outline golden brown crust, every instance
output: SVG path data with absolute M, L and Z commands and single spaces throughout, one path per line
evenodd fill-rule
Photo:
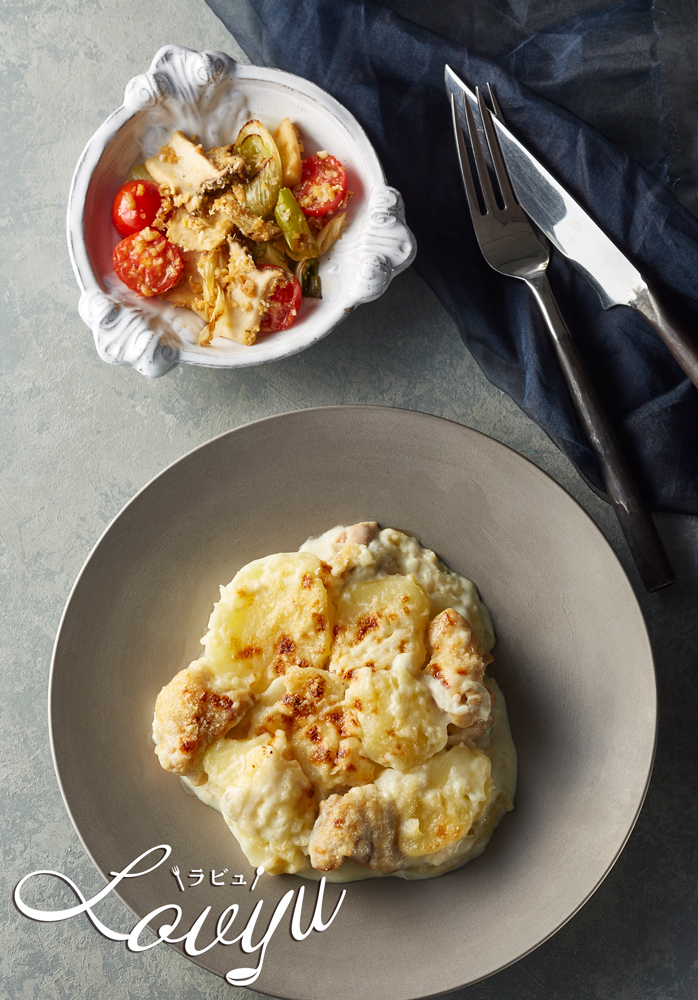
M 156 701 L 154 727 L 158 740 L 155 751 L 163 768 L 179 774 L 188 774 L 196 782 L 196 774 L 203 752 L 216 739 L 226 734 L 239 720 L 252 704 L 252 696 L 244 690 L 225 690 L 216 680 L 210 669 L 198 660 L 181 671 L 161 691 Z
M 425 865 L 442 866 L 469 846 L 458 846 L 488 806 L 492 793 L 489 758 L 480 747 L 467 745 L 491 726 L 491 695 L 484 681 L 487 656 L 466 619 L 450 607 L 449 579 L 439 606 L 448 608 L 431 621 L 433 603 L 415 574 L 400 572 L 391 552 L 403 537 L 387 528 L 385 541 L 375 522 L 362 522 L 349 528 L 335 528 L 321 537 L 318 552 L 279 553 L 247 564 L 222 591 L 203 640 L 205 654 L 164 688 L 157 701 L 154 730 L 161 766 L 186 776 L 193 785 L 208 781 L 205 800 L 217 802 L 250 862 L 274 872 L 335 871 L 348 859 L 383 875 Z M 246 252 L 242 248 L 229 271 L 244 279 L 250 273 Z M 410 544 L 400 565 L 412 566 L 414 543 Z M 395 564 L 393 574 L 386 570 L 384 551 Z M 441 572 L 433 557 L 424 572 Z
M 309 843 L 310 862 L 316 870 L 326 872 L 336 871 L 347 857 L 368 868 L 390 874 L 400 869 L 405 859 L 398 846 L 398 814 L 394 804 L 380 793 L 374 784 L 352 788 L 344 795 L 333 795 L 320 804 L 320 810 Z
M 484 683 L 485 667 L 493 658 L 485 653 L 482 644 L 473 631 L 469 623 L 459 612 L 449 608 L 437 615 L 430 624 L 427 631 L 427 650 L 429 659 L 423 671 L 423 678 L 439 707 L 448 713 L 451 723 L 460 729 L 462 738 L 475 739 L 484 734 L 492 726 L 491 696 Z
M 306 775 L 314 783 L 320 799 L 336 792 L 343 792 L 352 786 L 372 782 L 375 772 L 374 764 L 361 752 L 361 732 L 354 710 L 344 702 L 344 684 L 340 679 L 324 670 L 290 667 L 266 692 L 243 723 L 249 739 L 267 733 L 274 735 L 280 728 L 286 733 L 290 749 Z

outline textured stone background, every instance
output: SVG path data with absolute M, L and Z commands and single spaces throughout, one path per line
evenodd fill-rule
M 181 367 L 157 382 L 101 362 L 77 313 L 77 290 L 68 259 L 64 231 L 65 206 L 72 171 L 85 141 L 119 102 L 127 79 L 147 68 L 156 49 L 167 42 L 241 53 L 201 0 L 171 0 L 161 5 L 128 0 L 116 6 L 100 0 L 5 0 L 1 10 L 3 170 L 0 255 L 3 274 L 1 360 L 3 433 L 0 525 L 4 622 L 0 735 L 4 785 L 0 813 L 0 926 L 0 995 L 16 1000 L 171 998 L 195 1000 L 258 995 L 232 988 L 163 946 L 138 956 L 100 937 L 84 919 L 46 926 L 20 917 L 11 904 L 12 889 L 22 875 L 43 867 L 68 873 L 89 896 L 103 885 L 71 826 L 54 776 L 46 722 L 46 693 L 52 644 L 70 587 L 91 547 L 125 501 L 166 465 L 213 435 L 257 417 L 307 406 L 340 403 L 381 403 L 425 410 L 472 426 L 519 450 L 562 483 L 599 523 L 637 584 L 610 510 L 589 491 L 545 436 L 481 376 L 449 319 L 418 276 L 408 272 L 396 279 L 383 299 L 358 311 L 316 348 L 277 364 L 231 373 Z M 663 515 L 658 520 L 682 582 L 654 596 L 639 595 L 656 649 L 661 711 L 658 758 L 648 800 L 626 850 L 605 883 L 578 916 L 535 953 L 494 978 L 453 995 L 475 1000 L 551 1000 L 558 998 L 692 1000 L 698 993 L 696 930 L 697 750 L 695 736 L 698 519 Z M 103 909 L 106 923 L 126 925 L 128 915 L 118 900 Z M 684 159 L 694 152 L 695 139 L 681 146 Z

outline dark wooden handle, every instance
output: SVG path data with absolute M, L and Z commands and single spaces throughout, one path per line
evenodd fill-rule
M 653 289 L 648 287 L 631 305 L 643 315 L 658 334 L 682 369 L 696 387 L 698 387 L 698 347 L 680 328 L 676 322 L 662 305 Z
M 621 451 L 614 431 L 603 410 L 594 387 L 556 302 L 545 273 L 527 280 L 546 320 L 570 392 L 600 465 L 604 485 L 643 583 L 648 591 L 654 591 L 674 583 L 676 577 L 652 517 L 643 500 L 631 469 Z

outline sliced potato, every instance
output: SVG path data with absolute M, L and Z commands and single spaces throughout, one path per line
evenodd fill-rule
M 203 769 L 207 776 L 211 790 L 221 795 L 229 785 L 240 782 L 244 773 L 246 754 L 255 747 L 264 746 L 270 741 L 269 733 L 265 733 L 251 740 L 244 740 L 220 738 L 207 749 L 203 757 Z
M 216 604 L 209 622 L 209 630 L 203 640 L 209 660 L 217 671 L 236 674 L 243 669 L 255 674 L 254 691 L 263 692 L 271 681 L 293 666 L 323 668 L 328 659 L 334 615 L 322 578 L 322 564 L 316 556 L 304 552 L 277 554 L 251 563 L 242 569 L 228 586 L 221 589 L 221 600 Z
M 301 182 L 302 174 L 301 149 L 296 128 L 289 118 L 285 118 L 274 132 L 273 137 L 280 154 L 283 173 L 282 186 L 287 187 L 293 187 Z
M 289 732 L 295 728 L 302 728 L 309 720 L 314 718 L 324 709 L 338 704 L 344 700 L 344 684 L 338 677 L 323 669 L 290 666 L 272 682 L 246 717 L 243 724 L 245 737 L 250 738 L 266 733 L 272 735 L 279 729 Z
M 439 709 L 425 684 L 410 673 L 408 669 L 399 666 L 389 670 L 372 671 L 366 668 L 360 669 L 347 690 L 347 703 L 355 710 L 363 732 L 363 748 L 366 755 L 378 764 L 404 771 L 422 763 L 446 746 L 448 717 Z
M 255 269 L 241 277 L 242 283 L 235 281 L 224 287 L 217 285 L 217 296 L 212 317 L 208 325 L 201 333 L 199 339 L 199 343 L 209 343 L 216 335 L 248 346 L 255 343 L 265 314 L 268 308 L 269 298 L 279 278 L 278 272 L 270 270 L 260 271 Z
M 333 648 L 330 669 L 346 679 L 350 679 L 356 669 L 364 666 L 374 670 L 389 669 L 396 661 L 414 671 L 420 668 L 425 658 L 425 632 L 430 612 L 430 603 L 424 591 L 412 576 L 389 576 L 378 580 L 349 584 L 338 599 Z
M 442 751 L 423 764 L 403 773 L 390 768 L 382 772 L 375 780 L 376 787 L 396 804 L 400 819 L 399 845 L 402 853 L 408 857 L 421 857 L 439 852 L 453 845 L 467 835 L 475 822 L 484 812 L 490 800 L 494 786 L 490 777 L 491 764 L 484 752 L 466 745 L 459 745 Z
M 306 720 L 305 726 L 293 728 L 289 741 L 293 754 L 307 776 L 313 783 L 321 800 L 333 793 L 342 793 L 355 786 L 370 783 L 378 769 L 362 750 L 361 731 L 356 712 L 347 702 L 322 709 L 314 720 Z
M 202 295 L 202 284 L 201 275 L 198 269 L 198 264 L 202 254 L 197 251 L 182 251 L 183 269 L 179 282 L 161 297 L 175 305 L 189 308 L 202 315 L 198 305 Z M 209 318 L 204 315 L 203 318 Z

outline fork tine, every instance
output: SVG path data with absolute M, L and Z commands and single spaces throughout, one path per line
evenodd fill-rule
M 488 82 L 487 85 L 490 101 L 494 114 L 501 122 L 505 124 L 502 112 L 491 83 Z
M 469 101 L 464 97 L 463 99 L 470 141 L 477 170 L 486 211 L 492 213 L 497 211 L 497 206 L 482 146 L 480 141 Z
M 452 92 L 451 97 L 451 105 L 454 130 L 462 177 L 471 214 L 473 219 L 482 214 L 476 191 L 468 157 L 467 149 L 457 110 L 455 96 Z
M 517 204 L 515 196 L 510 183 L 507 170 L 502 156 L 500 147 L 492 121 L 491 114 L 485 103 L 479 86 L 476 91 L 481 118 L 495 172 L 502 196 L 505 208 L 509 206 Z

